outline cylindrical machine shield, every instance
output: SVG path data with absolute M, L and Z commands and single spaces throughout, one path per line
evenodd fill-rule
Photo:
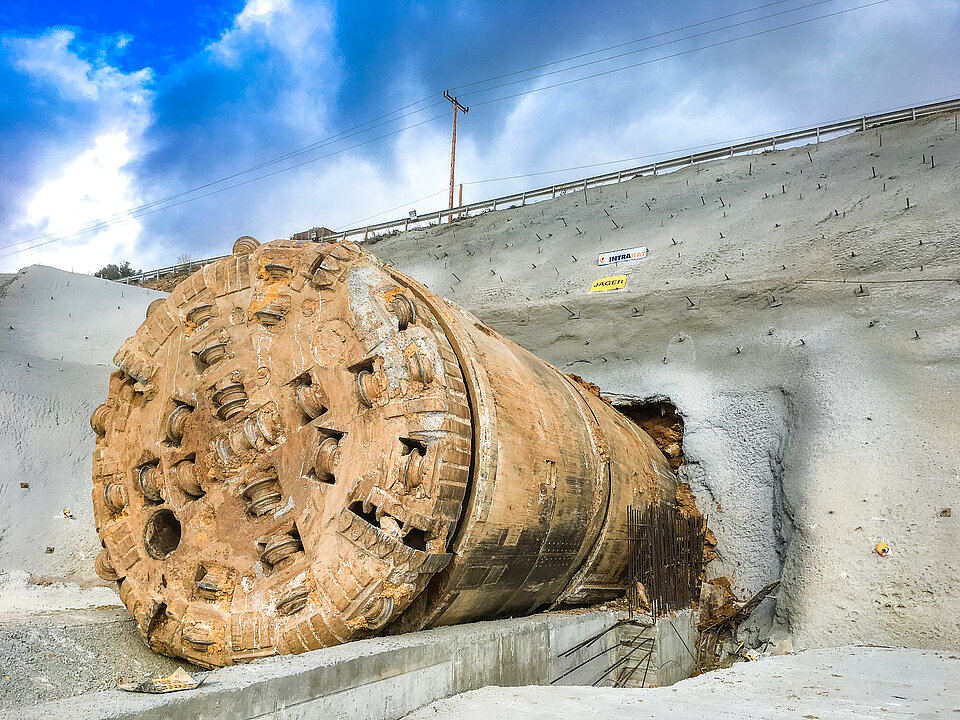
M 675 497 L 675 477 L 650 438 L 575 379 L 566 376 L 352 243 L 257 242 L 243 237 L 232 256 L 207 265 L 149 308 L 146 320 L 117 353 L 107 401 L 90 419 L 98 438 L 93 462 L 95 518 L 104 548 L 96 563 L 101 577 L 119 582 L 119 592 L 151 648 L 206 666 L 233 664 L 277 653 L 297 653 L 375 634 L 523 613 L 559 604 L 584 604 L 612 598 L 624 592 L 624 507 Z

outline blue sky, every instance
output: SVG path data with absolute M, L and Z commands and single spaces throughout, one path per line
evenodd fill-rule
M 950 0 L 763 0 L 608 2 L 307 2 L 300 0 L 249 0 L 242 2 L 31 3 L 7 0 L 0 13 L 0 272 L 39 262 L 85 273 L 124 259 L 143 269 L 171 264 L 183 253 L 196 258 L 228 252 L 234 238 L 248 233 L 265 241 L 316 225 L 337 228 L 444 207 L 448 180 L 450 116 L 440 91 L 452 87 L 471 110 L 459 125 L 458 172 L 466 202 L 591 174 L 580 170 L 495 183 L 485 180 L 674 151 L 960 95 L 960 2 Z M 547 86 L 631 65 L 635 67 L 556 87 Z M 282 172 L 230 189 L 225 187 L 276 171 Z M 296 150 L 296 156 L 244 172 Z

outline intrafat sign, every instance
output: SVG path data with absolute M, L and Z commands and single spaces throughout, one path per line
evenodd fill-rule
M 629 261 L 644 259 L 647 255 L 647 247 L 634 247 L 636 248 L 624 249 L 615 251 L 599 253 L 598 258 L 598 266 L 604 266 Z

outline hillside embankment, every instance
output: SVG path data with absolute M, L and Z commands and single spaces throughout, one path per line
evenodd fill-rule
M 644 178 L 382 239 L 369 248 L 544 359 L 581 376 L 621 402 L 670 400 L 683 418 L 685 466 L 681 469 L 719 541 L 711 576 L 728 576 L 741 599 L 782 575 L 773 623 L 802 647 L 865 643 L 960 648 L 960 543 L 957 509 L 960 486 L 960 324 L 960 134 L 951 115 L 850 134 L 830 142 L 712 162 L 666 175 Z M 648 248 L 647 258 L 598 268 L 597 253 L 638 246 Z M 588 293 L 594 279 L 626 275 L 624 289 Z M 874 552 L 881 541 L 892 548 L 887 558 Z
M 560 369 L 583 377 L 639 417 L 676 410 L 664 426 L 683 429 L 681 479 L 689 483 L 719 542 L 709 577 L 727 577 L 742 600 L 780 576 L 779 594 L 762 605 L 753 633 L 791 638 L 794 648 L 863 643 L 960 649 L 960 534 L 957 529 L 960 482 L 960 351 L 960 138 L 953 115 L 855 133 L 817 145 L 718 161 L 656 177 L 648 177 L 369 242 L 369 249 Z M 97 623 L 62 621 L 51 611 L 119 604 L 92 569 L 99 545 L 92 519 L 89 414 L 104 399 L 114 351 L 137 328 L 156 292 L 36 266 L 0 278 L 0 453 L 0 633 L 9 638 L 89 638 L 89 647 L 70 669 L 34 641 L 3 642 L 5 665 L 44 679 L 4 688 L 4 700 L 60 696 L 96 687 L 107 675 L 96 652 Z M 646 259 L 598 268 L 598 252 L 646 246 Z M 624 289 L 589 293 L 591 282 L 607 276 L 626 276 Z M 873 551 L 879 541 L 891 546 L 887 558 Z

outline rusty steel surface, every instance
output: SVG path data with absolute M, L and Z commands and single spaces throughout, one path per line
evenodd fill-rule
M 99 576 L 118 583 L 119 593 L 151 648 L 208 667 L 228 665 L 279 653 L 298 653 L 373 635 L 524 613 L 561 604 L 588 604 L 624 594 L 626 506 L 675 500 L 675 476 L 649 436 L 587 389 L 352 243 L 275 242 L 263 245 L 246 236 L 235 243 L 234 254 L 204 267 L 148 309 L 146 320 L 117 353 L 106 402 L 90 418 L 97 437 L 93 464 L 95 517 L 103 548 L 95 563 Z

